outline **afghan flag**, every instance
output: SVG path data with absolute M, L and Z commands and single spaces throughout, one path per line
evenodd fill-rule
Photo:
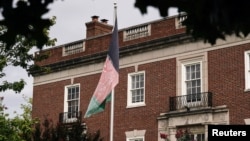
M 92 97 L 87 110 L 84 117 L 86 118 L 89 117 L 94 114 L 104 111 L 105 105 L 108 100 L 110 100 L 111 93 L 112 91 L 118 83 L 119 81 L 119 72 L 118 74 L 119 68 L 119 51 L 118 36 L 117 19 L 115 16 L 115 25 L 113 30 L 112 37 L 108 52 L 105 63 L 104 64 L 101 76 L 97 86 Z

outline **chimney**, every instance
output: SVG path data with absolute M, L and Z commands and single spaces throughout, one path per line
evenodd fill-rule
M 93 36 L 103 35 L 103 34 L 112 32 L 113 26 L 112 26 L 108 24 L 107 23 L 108 20 L 104 19 L 101 20 L 101 23 L 98 18 L 100 17 L 95 15 L 91 17 L 92 19 L 92 21 L 90 22 L 88 22 L 84 25 L 86 25 L 86 38 L 95 37 Z
M 100 16 L 93 15 L 95 16 L 90 17 L 92 18 L 92 22 L 97 22 L 99 17 Z
M 101 22 L 105 24 L 107 24 L 108 20 L 106 19 L 102 19 Z

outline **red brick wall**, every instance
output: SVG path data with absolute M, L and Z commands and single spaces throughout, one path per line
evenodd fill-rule
M 124 68 L 119 70 L 120 80 L 118 85 L 115 90 L 115 101 L 114 134 L 114 140 L 125 140 L 125 132 L 135 130 L 146 130 L 146 140 L 157 140 L 157 117 L 162 113 L 169 111 L 169 96 L 176 96 L 176 58 L 140 65 L 138 67 L 138 71 L 146 71 L 145 79 L 146 83 L 145 90 L 145 100 L 146 106 L 134 108 L 126 108 L 127 104 L 127 81 L 128 73 L 134 72 L 134 67 Z M 229 109 L 230 124 L 244 124 L 244 119 L 249 118 L 250 112 L 250 92 L 244 92 L 245 83 L 244 72 L 244 50 L 250 50 L 250 44 L 246 44 L 244 45 L 220 49 L 208 52 L 208 90 L 213 93 L 213 106 L 227 105 Z M 33 106 L 33 117 L 42 117 L 47 114 L 56 122 L 58 121 L 58 114 L 63 111 L 64 86 L 70 84 L 70 80 L 66 80 L 44 85 L 36 86 L 34 87 Z M 100 74 L 96 74 L 73 79 L 75 83 L 80 83 L 81 93 L 81 111 L 85 114 L 87 107 L 98 82 Z M 108 141 L 110 124 L 110 104 L 107 104 L 105 111 L 97 114 L 87 119 L 83 119 L 87 124 L 91 133 L 101 128 L 101 133 L 105 140 Z
M 213 94 L 213 106 L 227 105 L 230 110 L 229 111 L 230 120 L 230 124 L 244 124 L 244 118 L 250 118 L 250 92 L 244 92 L 245 87 L 244 56 L 244 50 L 250 50 L 250 44 L 244 44 L 244 45 L 227 48 L 220 49 L 208 52 L 208 88 Z
M 64 98 L 64 86 L 70 84 L 70 80 L 64 80 L 66 81 L 62 81 L 36 86 L 33 87 L 33 108 L 32 113 L 33 117 L 39 117 L 42 121 L 44 118 L 44 116 L 48 116 L 49 118 L 53 119 L 54 122 L 57 123 L 59 118 L 59 113 L 63 112 Z
M 107 51 L 108 48 L 110 43 L 111 37 L 111 33 L 107 35 L 98 37 L 91 39 L 86 40 L 85 49 L 85 51 L 81 53 L 76 54 L 67 56 L 62 56 L 62 51 L 63 45 L 44 51 L 40 52 L 42 53 L 45 52 L 49 52 L 50 56 L 49 58 L 41 62 L 36 62 L 41 65 L 46 65 L 58 62 L 80 57 L 86 55 L 92 54 L 100 52 Z M 123 42 L 123 31 L 119 31 L 119 46 L 122 47 L 140 43 L 160 38 L 166 37 L 177 34 L 183 33 L 185 32 L 185 28 L 177 29 L 175 27 L 175 18 L 169 18 L 171 19 L 160 20 L 151 24 L 151 36 L 149 36 L 141 38 Z
M 122 68 L 119 73 L 120 77 L 119 83 L 115 90 L 115 94 L 114 141 L 125 140 L 125 131 L 131 131 L 135 129 L 140 130 L 146 130 L 146 140 L 153 141 L 157 140 L 157 136 L 158 132 L 157 127 L 157 117 L 162 113 L 169 111 L 169 96 L 176 96 L 176 58 L 140 65 L 138 67 L 138 71 L 145 71 L 146 74 L 145 99 L 146 106 L 134 108 L 126 108 L 127 104 L 127 81 L 128 73 L 134 72 L 134 67 Z M 208 52 L 208 90 L 213 93 L 213 106 L 227 105 L 229 109 L 230 124 L 244 124 L 244 118 L 250 118 L 250 92 L 244 92 L 245 83 L 244 70 L 244 50 L 250 50 L 250 44 L 246 44 L 244 45 L 214 50 Z M 71 80 L 65 80 L 38 86 L 34 86 L 33 105 L 33 117 L 43 118 L 43 116 L 48 114 L 56 123 L 59 117 L 59 113 L 63 112 L 64 96 L 64 87 L 70 84 Z M 85 52 L 70 56 L 62 57 L 62 47 L 54 48 L 50 50 L 51 54 L 50 58 L 42 63 L 44 64 L 49 64 L 103 51 L 107 50 L 111 38 L 110 34 L 91 40 L 87 40 Z M 119 37 L 120 46 L 122 47 L 143 42 L 184 32 L 185 29 L 175 29 L 174 19 L 167 19 L 152 24 L 151 36 L 124 42 L 122 41 L 123 37 L 122 32 L 119 32 Z M 81 96 L 80 100 L 81 104 L 80 110 L 85 114 L 87 108 L 100 77 L 100 74 L 78 77 L 74 79 L 74 83 L 80 83 L 81 92 Z M 105 111 L 84 120 L 92 133 L 93 132 L 101 128 L 101 133 L 104 138 L 104 141 L 108 141 L 109 136 L 110 106 L 110 102 L 106 107 Z
M 170 60 L 161 61 L 142 65 L 138 67 L 138 71 L 145 71 L 146 73 L 145 82 L 146 80 L 145 89 L 145 100 L 146 106 L 134 108 L 126 108 L 127 104 L 127 79 L 128 73 L 134 72 L 134 67 L 127 68 L 121 69 L 119 73 L 120 77 L 120 81 L 115 90 L 115 111 L 114 124 L 114 140 L 125 140 L 125 131 L 131 131 L 135 129 L 140 130 L 146 130 L 146 140 L 157 140 L 157 136 L 158 132 L 157 129 L 158 127 L 156 118 L 161 113 L 168 111 L 169 106 L 168 99 L 169 96 L 175 96 L 176 92 L 176 82 L 175 78 L 176 74 L 175 67 L 176 63 L 175 59 L 168 59 Z M 62 81 L 34 87 L 33 117 L 38 117 L 43 118 L 43 114 L 48 114 L 51 119 L 55 122 L 58 122 L 59 113 L 63 112 L 64 96 L 64 86 L 70 84 L 70 80 Z M 74 80 L 75 83 L 80 83 L 81 95 L 80 102 L 81 100 L 80 109 L 84 115 L 94 91 L 99 80 L 100 74 L 96 75 L 92 75 L 76 78 Z M 110 102 L 106 107 L 105 111 L 92 116 L 86 119 L 83 119 L 87 124 L 91 132 L 98 131 L 96 130 L 101 129 L 101 133 L 105 140 L 108 141 L 109 136 L 110 120 Z
M 90 22 L 85 24 L 87 29 L 86 38 L 93 37 L 97 35 L 101 35 L 106 33 L 110 33 L 111 32 L 113 27 L 112 26 L 105 23 L 102 23 L 98 21 L 94 21 L 96 22 Z

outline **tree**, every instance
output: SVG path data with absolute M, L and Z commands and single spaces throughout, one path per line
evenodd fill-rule
M 21 104 L 21 109 L 23 110 L 23 114 L 17 115 L 13 118 L 9 118 L 7 113 L 4 113 L 3 109 L 7 108 L 1 103 L 3 99 L 1 96 L 0 99 L 0 141 L 102 141 L 102 138 L 100 137 L 100 133 L 99 129 L 96 133 L 91 133 L 87 131 L 86 125 L 79 120 L 79 121 L 71 125 L 61 124 L 57 123 L 59 124 L 54 125 L 53 121 L 47 117 L 46 115 L 44 119 L 32 118 L 31 114 L 32 110 L 32 99 L 27 97 L 22 96 L 26 102 L 25 104 Z
M 55 17 L 45 19 L 41 17 L 50 10 L 46 7 L 50 4 L 54 2 L 54 0 L 0 0 L 0 8 L 3 18 L 0 22 L 0 76 L 2 84 L 0 84 L 0 93 L 9 89 L 14 91 L 18 93 L 23 89 L 26 83 L 23 79 L 12 82 L 3 79 L 7 75 L 3 71 L 4 68 L 8 66 L 20 67 L 26 70 L 28 74 L 32 70 L 42 68 L 32 63 L 36 60 L 37 61 L 46 58 L 46 55 L 35 58 L 31 53 L 30 55 L 31 50 L 35 48 L 41 49 L 45 46 L 51 46 L 55 44 L 56 39 L 49 39 L 49 29 L 55 22 Z
M 87 128 L 85 123 L 80 121 L 80 120 L 76 122 L 69 125 L 65 124 L 58 123 L 55 127 L 53 121 L 51 120 L 46 116 L 42 124 L 39 122 L 36 124 L 33 136 L 33 140 L 36 141 L 100 141 L 104 140 L 100 137 L 100 130 L 96 131 L 98 132 L 92 133 L 88 132 Z
M 42 56 L 32 56 L 34 55 L 29 52 L 36 46 L 36 42 L 34 40 L 33 42 L 29 41 L 23 36 L 19 35 L 16 37 L 16 41 L 15 44 L 10 47 L 12 48 L 7 48 L 6 44 L 2 43 L 0 43 L 0 77 L 2 80 L 2 84 L 0 84 L 0 92 L 6 91 L 6 90 L 10 89 L 18 93 L 19 92 L 23 89 L 26 83 L 23 79 L 19 80 L 20 81 L 16 80 L 13 82 L 9 82 L 11 81 L 4 80 L 5 74 L 3 71 L 4 68 L 8 66 L 20 67 L 24 69 L 29 73 L 31 70 L 38 69 L 43 69 L 33 63 L 36 59 L 38 61 L 46 58 L 49 57 L 45 54 Z M 54 45 L 55 39 L 54 39 L 47 41 L 47 45 Z M 6 30 L 5 28 L 0 26 L 0 31 L 4 32 Z M 55 17 L 51 21 L 55 22 Z
M 21 110 L 22 108 L 23 112 L 21 115 L 17 115 L 13 118 L 11 120 L 8 116 L 8 114 L 3 112 L 0 115 L 0 141 L 32 141 L 33 126 L 37 121 L 37 119 L 32 119 L 31 116 L 32 105 L 32 101 L 30 98 L 24 97 L 23 98 L 25 99 L 26 103 L 21 105 Z M 3 111 L 3 108 L 0 108 L 0 114 L 1 112 L 2 109 Z M 1 106 L 5 108 L 3 105 Z
M 196 39 L 202 39 L 207 42 L 213 45 L 216 44 L 216 39 L 221 39 L 225 40 L 226 36 L 235 35 L 238 37 L 245 37 L 249 34 L 250 30 L 250 19 L 248 15 L 250 11 L 249 7 L 250 5 L 250 1 L 240 0 L 239 1 L 233 0 L 153 0 L 136 0 L 135 5 L 141 12 L 143 14 L 147 13 L 147 7 L 150 6 L 154 7 L 158 9 L 160 13 L 160 15 L 164 17 L 168 15 L 168 9 L 172 7 L 178 8 L 178 12 L 181 13 L 183 12 L 187 14 L 187 18 L 183 23 L 186 27 L 187 33 L 192 35 Z
M 18 1 L 12 0 L 0 0 L 0 9 L 2 13 L 3 18 L 4 19 L 0 21 L 0 25 L 6 28 L 6 29 L 5 33 L 0 36 L 0 41 L 2 41 L 6 44 L 6 48 L 7 50 L 11 48 L 16 42 L 16 37 L 19 36 L 23 36 L 29 42 L 36 42 L 37 47 L 41 49 L 44 45 L 46 45 L 49 40 L 48 33 L 47 35 L 44 31 L 45 29 L 49 29 L 49 27 L 53 25 L 53 21 L 52 23 L 50 19 L 45 19 L 41 17 L 49 11 L 48 6 L 50 4 L 54 2 L 54 0 L 16 0 Z

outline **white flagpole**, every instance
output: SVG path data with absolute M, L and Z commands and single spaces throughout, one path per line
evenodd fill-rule
M 114 88 L 111 93 L 111 108 L 110 123 L 110 141 L 113 141 L 113 137 L 114 123 L 114 98 L 115 100 L 114 93 Z M 114 11 L 115 9 L 114 13 L 116 15 L 114 15 L 116 19 L 117 10 L 116 12 L 116 10 L 117 6 L 115 1 L 114 3 Z
M 113 133 L 114 119 L 114 88 L 111 93 L 111 110 L 110 125 L 110 141 L 113 141 Z

